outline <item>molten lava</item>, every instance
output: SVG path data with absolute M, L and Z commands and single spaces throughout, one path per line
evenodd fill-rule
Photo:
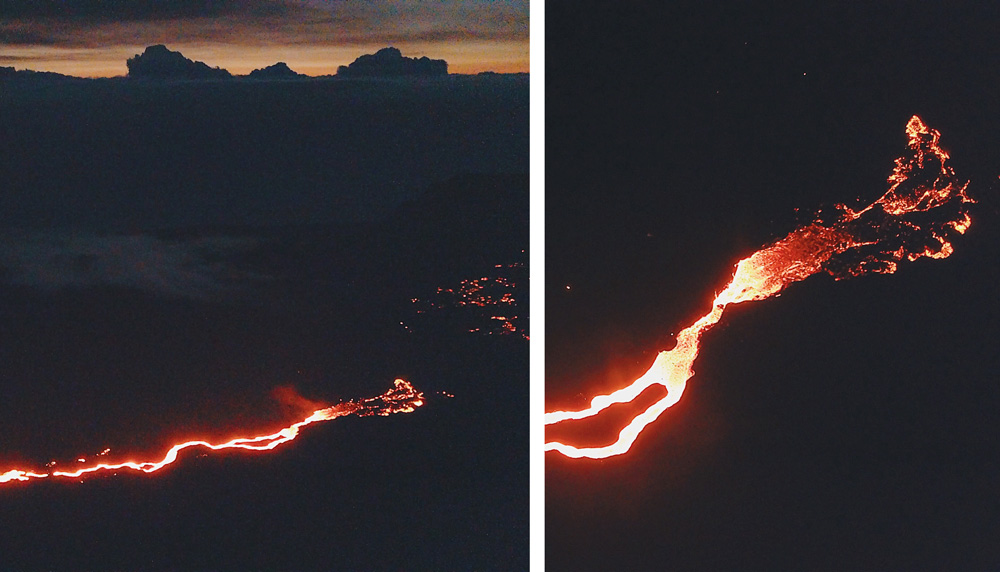
M 961 182 L 947 163 L 950 155 L 939 146 L 940 133 L 927 127 L 919 117 L 913 116 L 906 126 L 908 153 L 896 161 L 887 192 L 867 207 L 856 211 L 842 204 L 836 204 L 834 217 L 827 216 L 795 230 L 785 237 L 738 262 L 732 280 L 716 298 L 710 311 L 678 334 L 675 348 L 658 354 L 649 370 L 631 384 L 610 394 L 594 396 L 589 407 L 578 411 L 553 411 L 545 415 L 545 425 L 591 417 L 614 404 L 631 402 L 649 387 L 658 384 L 667 389 L 667 395 L 636 416 L 621 429 L 617 441 L 606 446 L 578 447 L 554 441 L 546 443 L 545 451 L 557 451 L 571 458 L 603 458 L 627 452 L 643 429 L 679 400 L 693 372 L 692 366 L 697 357 L 701 335 L 719 321 L 727 305 L 766 299 L 791 284 L 824 270 L 837 279 L 875 273 L 893 273 L 903 259 L 912 261 L 922 257 L 946 258 L 954 251 L 948 236 L 965 233 L 971 223 L 966 204 L 974 202 L 966 193 L 968 181 Z
M 0 473 L 0 483 L 55 477 L 77 478 L 92 473 L 125 469 L 152 473 L 176 461 L 181 450 L 193 447 L 202 447 L 215 450 L 235 448 L 256 451 L 270 450 L 297 437 L 301 428 L 312 423 L 331 420 L 348 415 L 367 416 L 375 415 L 386 416 L 395 413 L 407 413 L 422 405 L 424 396 L 405 380 L 397 379 L 394 383 L 394 388 L 381 395 L 357 401 L 344 402 L 328 408 L 320 409 L 300 421 L 271 434 L 252 437 L 237 438 L 224 443 L 216 444 L 198 440 L 176 444 L 169 449 L 164 457 L 158 461 L 125 461 L 117 463 L 100 463 L 70 471 L 34 472 L 29 470 L 13 469 Z M 106 449 L 101 455 L 108 454 Z

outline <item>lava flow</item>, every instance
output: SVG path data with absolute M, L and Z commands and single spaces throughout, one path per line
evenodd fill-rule
M 0 483 L 55 477 L 77 478 L 89 474 L 103 471 L 130 470 L 152 473 L 177 460 L 179 452 L 190 447 L 203 447 L 215 450 L 235 448 L 256 451 L 270 450 L 297 437 L 301 428 L 312 423 L 331 420 L 348 415 L 367 416 L 375 415 L 386 416 L 395 413 L 408 413 L 423 405 L 424 394 L 418 391 L 407 381 L 396 379 L 392 389 L 378 396 L 357 401 L 349 401 L 316 411 L 304 419 L 272 434 L 232 439 L 226 443 L 214 444 L 199 440 L 190 441 L 173 445 L 160 461 L 127 461 L 111 464 L 101 463 L 71 471 L 33 472 L 29 470 L 13 469 L 0 473 Z
M 641 431 L 667 409 L 679 401 L 687 382 L 694 374 L 692 367 L 698 354 L 701 335 L 720 320 L 726 307 L 731 304 L 762 300 L 774 295 L 790 284 L 824 271 L 839 279 L 872 273 L 894 273 L 902 260 L 912 261 L 922 257 L 946 258 L 954 251 L 948 236 L 965 233 L 971 223 L 966 204 L 974 202 L 966 193 L 968 182 L 961 182 L 947 163 L 950 155 L 939 146 L 939 132 L 928 128 L 919 117 L 913 116 L 907 124 L 908 152 L 896 161 L 887 192 L 865 208 L 854 210 L 842 204 L 835 205 L 833 213 L 820 216 L 814 222 L 796 229 L 785 237 L 739 261 L 732 280 L 715 299 L 710 311 L 678 334 L 675 348 L 659 353 L 649 370 L 631 384 L 609 394 L 594 397 L 589 407 L 578 411 L 556 411 L 545 414 L 545 425 L 592 417 L 614 404 L 631 402 L 650 386 L 662 385 L 668 394 L 633 418 L 622 429 L 616 442 L 605 446 L 577 447 L 554 441 L 546 443 L 545 451 L 557 451 L 571 458 L 603 458 L 627 452 Z

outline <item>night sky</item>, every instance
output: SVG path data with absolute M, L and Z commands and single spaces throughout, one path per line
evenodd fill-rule
M 546 453 L 546 564 L 552 570 L 992 569 L 1000 562 L 997 534 L 1000 396 L 996 386 L 1000 233 L 999 51 L 994 38 L 998 9 L 967 4 L 839 3 L 789 9 L 745 4 L 548 2 L 546 14 L 546 410 L 583 408 L 597 393 L 607 393 L 641 376 L 658 351 L 672 347 L 674 333 L 705 313 L 739 260 L 810 219 L 811 212 L 838 202 L 866 204 L 883 193 L 895 158 L 904 152 L 906 122 L 914 113 L 939 132 L 958 175 L 971 180 L 973 226 L 950 258 L 902 264 L 897 274 L 838 281 L 822 274 L 792 285 L 779 297 L 729 308 L 721 323 L 707 334 L 682 401 L 646 429 L 627 454 L 599 462 Z M 550 430 L 550 436 L 583 444 L 608 444 L 617 435 L 614 410 L 609 421 Z
M 24 2 L 17 0 L 0 1 L 0 65 L 86 77 L 108 77 L 126 75 L 125 60 L 150 45 L 163 44 L 192 58 L 242 75 L 282 60 L 300 74 L 321 75 L 334 73 L 339 65 L 347 65 L 358 56 L 392 44 L 408 56 L 448 60 L 451 73 L 476 73 L 489 70 L 501 73 L 528 72 L 528 1 L 501 1 L 446 2 L 303 0 L 187 0 L 166 2 L 142 0 L 87 0 Z

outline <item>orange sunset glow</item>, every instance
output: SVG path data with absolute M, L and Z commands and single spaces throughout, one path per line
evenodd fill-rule
M 249 48 L 241 46 L 170 43 L 168 47 L 198 61 L 203 61 L 211 66 L 224 68 L 237 75 L 244 75 L 279 61 L 287 63 L 291 69 L 309 76 L 333 75 L 339 66 L 349 64 L 361 54 L 372 53 L 385 46 L 377 44 L 354 46 L 265 46 Z M 145 45 L 101 48 L 77 48 L 22 46 L 6 48 L 0 58 L 0 65 L 90 78 L 123 76 L 127 75 L 126 60 L 143 52 Z M 485 71 L 501 73 L 529 73 L 528 43 L 508 42 L 471 42 L 466 44 L 436 43 L 395 44 L 408 57 L 424 57 L 447 60 L 450 74 L 473 74 Z

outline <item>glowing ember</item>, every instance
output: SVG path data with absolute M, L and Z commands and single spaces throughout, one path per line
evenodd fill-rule
M 856 211 L 842 204 L 835 205 L 835 215 L 820 218 L 738 262 L 732 280 L 715 299 L 711 311 L 678 334 L 675 348 L 659 353 L 649 370 L 633 383 L 610 394 L 593 397 L 589 408 L 578 411 L 556 411 L 545 414 L 545 425 L 594 416 L 613 404 L 630 402 L 652 385 L 663 385 L 668 394 L 636 416 L 621 430 L 617 441 L 606 446 L 578 447 L 554 441 L 546 443 L 545 451 L 557 451 L 569 457 L 603 458 L 627 452 L 641 431 L 667 409 L 679 401 L 687 382 L 694 374 L 692 367 L 698 354 L 701 335 L 719 321 L 729 304 L 767 299 L 790 284 L 804 279 L 823 270 L 839 279 L 871 273 L 894 273 L 899 262 L 923 257 L 947 258 L 954 250 L 947 236 L 966 232 L 971 223 L 965 204 L 974 202 L 966 193 L 968 182 L 961 182 L 947 163 L 949 155 L 937 145 L 941 133 L 927 127 L 918 116 L 913 116 L 907 124 L 908 154 L 896 160 L 887 192 L 867 207 Z
M 190 441 L 174 445 L 160 461 L 126 461 L 118 463 L 102 463 L 69 471 L 56 471 L 40 473 L 27 470 L 13 469 L 0 473 L 0 483 L 54 477 L 76 478 L 88 474 L 103 471 L 112 471 L 125 469 L 152 473 L 177 460 L 179 452 L 190 447 L 203 447 L 215 450 L 234 448 L 257 451 L 270 450 L 297 437 L 301 428 L 310 424 L 349 415 L 366 416 L 376 415 L 385 416 L 395 413 L 407 413 L 422 405 L 424 396 L 406 381 L 397 378 L 394 388 L 379 396 L 356 401 L 349 401 L 316 411 L 304 419 L 272 434 L 234 439 L 224 443 L 214 444 L 200 440 Z M 99 456 L 107 455 L 110 451 L 106 448 Z M 85 462 L 84 458 L 77 462 Z
M 417 316 L 435 314 L 440 323 L 447 322 L 447 317 L 463 325 L 465 331 L 485 335 L 516 336 L 529 339 L 527 324 L 528 319 L 518 301 L 522 296 L 528 280 L 526 265 L 521 261 L 508 264 L 497 264 L 488 275 L 461 280 L 457 287 L 447 288 L 439 287 L 434 295 L 425 299 L 411 298 Z M 407 323 L 399 322 L 408 331 L 412 331 Z M 419 320 L 411 323 L 425 325 L 425 321 Z

